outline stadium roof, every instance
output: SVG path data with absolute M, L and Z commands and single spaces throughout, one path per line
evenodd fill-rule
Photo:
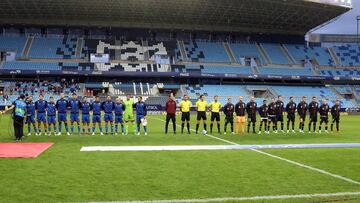
M 60 26 L 90 26 L 167 29 L 218 31 L 243 32 L 290 34 L 304 34 L 311 29 L 349 10 L 349 6 L 334 4 L 328 2 L 336 0 L 326 0 L 324 4 L 319 0 L 198 0 L 2 0 L 0 3 L 0 24 L 5 25 L 34 25 L 49 26 L 53 25 Z

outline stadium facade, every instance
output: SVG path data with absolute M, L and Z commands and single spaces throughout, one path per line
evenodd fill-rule
M 246 99 L 252 94 L 259 101 L 282 94 L 286 99 L 293 95 L 299 100 L 301 96 L 317 96 L 321 99 L 328 98 L 332 103 L 337 99 L 342 100 L 342 107 L 349 109 L 358 107 L 360 103 L 360 46 L 352 42 L 337 44 L 327 43 L 325 47 L 321 42 L 311 43 L 304 41 L 304 36 L 309 30 L 334 18 L 352 9 L 349 1 L 302 1 L 294 0 L 280 1 L 276 0 L 176 1 L 153 0 L 133 1 L 64 1 L 25 1 L 15 0 L 0 2 L 2 31 L 0 38 L 1 64 L 0 68 L 2 93 L 15 98 L 19 93 L 36 94 L 42 91 L 46 97 L 60 92 L 53 90 L 60 86 L 61 90 L 68 94 L 75 91 L 81 96 L 105 95 L 122 96 L 128 94 L 145 96 L 146 101 L 157 109 L 164 105 L 168 92 L 174 92 L 179 99 L 184 94 L 189 94 L 193 100 L 202 93 L 208 96 L 219 95 L 223 101 L 229 96 L 234 97 L 242 94 Z M 63 85 L 62 78 L 69 81 L 71 85 Z M 34 86 L 34 76 L 38 82 Z M 4 99 L 0 105 L 6 104 Z

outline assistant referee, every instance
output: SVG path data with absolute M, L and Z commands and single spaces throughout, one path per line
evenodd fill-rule
M 180 103 L 181 119 L 182 122 L 181 127 L 181 133 L 183 134 L 185 124 L 186 122 L 188 133 L 189 135 L 190 133 L 190 109 L 192 105 L 192 103 L 189 99 L 188 95 L 184 95 L 183 99 Z
M 198 134 L 199 124 L 200 126 L 200 121 L 202 120 L 205 132 L 207 131 L 207 126 L 206 122 L 207 118 L 206 116 L 206 112 L 208 105 L 207 101 L 205 101 L 205 99 L 204 95 L 200 95 L 199 99 L 196 103 L 197 116 L 196 133 L 197 134 Z
M 217 124 L 218 133 L 221 134 L 220 125 L 220 110 L 222 105 L 218 100 L 218 95 L 214 96 L 214 101 L 211 102 L 209 106 L 211 113 L 211 117 L 210 122 L 211 120 L 210 127 L 210 133 L 211 135 L 213 131 L 213 127 L 215 120 Z

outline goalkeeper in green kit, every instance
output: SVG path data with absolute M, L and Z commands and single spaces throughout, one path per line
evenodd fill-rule
M 134 122 L 135 121 L 133 107 L 134 109 L 134 102 L 130 95 L 127 95 L 126 98 L 125 102 L 124 100 L 125 110 L 123 116 L 124 116 L 125 126 L 125 135 L 127 135 L 129 131 L 129 125 L 132 125 L 133 127 L 133 131 L 135 135 L 136 133 L 136 126 Z

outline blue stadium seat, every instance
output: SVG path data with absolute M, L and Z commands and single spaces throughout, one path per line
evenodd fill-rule
M 347 45 L 340 46 L 336 46 L 332 49 L 335 51 L 343 66 L 360 66 L 360 46 L 352 44 L 345 44 Z
M 268 55 L 272 64 L 284 64 L 282 65 L 290 64 L 289 60 L 287 59 L 282 50 L 280 46 L 280 44 L 274 44 L 265 43 L 261 44 L 264 49 Z
M 316 61 L 320 64 L 318 65 L 327 66 L 334 66 L 335 64 L 327 48 L 319 47 L 308 47 L 304 45 L 298 44 L 285 44 L 285 46 L 294 59 L 295 59 L 297 64 L 301 64 L 301 61 L 306 59 L 310 60 L 311 59 L 316 59 Z
M 258 67 L 260 74 L 279 75 L 284 75 L 284 76 L 288 75 L 293 76 L 308 76 L 312 75 L 312 72 L 310 68 L 299 68 L 275 67 Z
M 0 37 L 0 50 L 5 51 L 11 51 L 16 52 L 16 58 L 21 58 L 24 47 L 27 40 L 27 38 L 23 36 L 19 37 L 1 36 Z
M 229 74 L 233 73 L 238 74 L 245 74 L 249 75 L 253 74 L 251 68 L 249 67 L 243 67 L 225 66 L 211 66 L 206 65 L 202 66 L 199 67 L 202 67 L 201 70 L 202 73 L 218 73 Z
M 321 69 L 320 72 L 321 75 L 332 76 L 360 76 L 360 70 L 346 69 Z
M 246 43 L 231 43 L 230 46 L 237 62 L 240 63 L 240 57 L 254 57 L 258 59 L 262 65 L 265 65 L 265 62 L 260 53 L 260 52 L 256 46 L 256 44 Z
M 29 58 L 47 58 L 66 59 L 75 58 L 75 54 L 76 48 L 77 38 L 67 38 L 69 37 L 61 38 L 40 38 L 36 37 L 33 41 L 29 54 Z

